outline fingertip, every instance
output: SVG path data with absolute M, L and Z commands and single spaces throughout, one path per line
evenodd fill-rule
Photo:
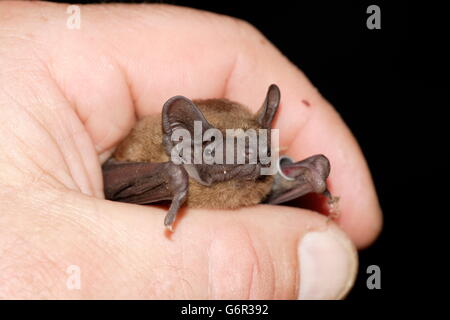
M 289 148 L 288 153 L 295 159 L 302 159 L 312 154 L 323 153 L 330 160 L 331 170 L 327 182 L 330 193 L 340 198 L 339 205 L 340 216 L 337 221 L 341 227 L 360 249 L 371 244 L 378 235 L 382 226 L 382 215 L 376 192 L 368 166 L 363 154 L 354 136 L 339 115 L 325 99 L 321 98 L 320 105 L 316 106 L 318 109 L 300 130 Z
M 358 263 L 357 252 L 351 240 L 333 223 L 327 225 L 326 230 L 313 231 L 308 233 L 301 239 L 298 250 L 298 255 L 300 267 L 299 299 L 308 300 L 340 299 L 346 296 L 353 285 L 356 277 Z
M 381 209 L 376 203 L 373 208 L 367 208 L 366 213 L 361 207 L 350 210 L 347 210 L 348 214 L 341 215 L 337 221 L 339 225 L 351 238 L 358 249 L 364 249 L 373 244 L 382 232 L 383 224 L 383 217 Z

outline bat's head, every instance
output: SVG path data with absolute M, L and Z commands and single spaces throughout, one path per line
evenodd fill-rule
M 175 163 L 182 163 L 190 176 L 200 183 L 208 185 L 214 182 L 224 181 L 232 179 L 257 179 L 261 173 L 261 168 L 270 166 L 271 134 L 271 126 L 280 102 L 280 91 L 276 85 L 271 85 L 268 90 L 264 101 L 258 112 L 254 114 L 243 106 L 225 99 L 198 100 L 194 102 L 183 96 L 176 96 L 169 99 L 164 105 L 162 113 L 163 139 L 163 144 L 167 153 Z

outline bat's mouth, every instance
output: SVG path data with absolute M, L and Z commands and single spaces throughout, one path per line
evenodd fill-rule
M 246 178 L 244 179 L 250 180 L 258 178 L 260 176 L 261 166 L 260 164 L 246 164 L 240 167 L 240 175 L 244 177 Z

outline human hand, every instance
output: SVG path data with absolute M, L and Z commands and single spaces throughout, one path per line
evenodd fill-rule
M 66 28 L 67 4 L 2 2 L 0 6 L 0 109 L 2 113 L 0 124 L 0 224 L 0 298 L 142 298 L 183 299 L 224 298 L 243 299 L 342 298 L 352 286 L 357 267 L 356 247 L 365 247 L 375 239 L 381 227 L 381 214 L 371 178 L 362 154 L 353 136 L 338 115 L 297 68 L 293 65 L 257 31 L 247 23 L 231 18 L 194 10 L 163 5 L 109 5 L 81 6 L 81 29 Z M 339 226 L 326 222 L 326 217 L 312 211 L 292 207 L 263 205 L 234 211 L 185 209 L 173 235 L 167 236 L 162 225 L 166 210 L 155 206 L 139 206 L 103 200 L 101 164 L 132 127 L 137 118 L 160 111 L 167 98 L 180 94 L 193 98 L 224 97 L 240 102 L 256 110 L 261 103 L 261 97 L 270 83 L 277 83 L 282 92 L 281 106 L 274 127 L 280 129 L 280 143 L 292 158 L 299 159 L 321 152 L 330 159 L 332 170 L 329 179 L 332 193 L 341 197 Z M 81 290 L 68 290 L 66 269 L 73 264 L 81 269 Z

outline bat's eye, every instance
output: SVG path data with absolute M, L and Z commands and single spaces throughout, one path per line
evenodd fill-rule
M 205 151 L 205 155 L 209 157 L 214 157 L 215 155 L 215 151 L 211 149 L 206 149 Z

